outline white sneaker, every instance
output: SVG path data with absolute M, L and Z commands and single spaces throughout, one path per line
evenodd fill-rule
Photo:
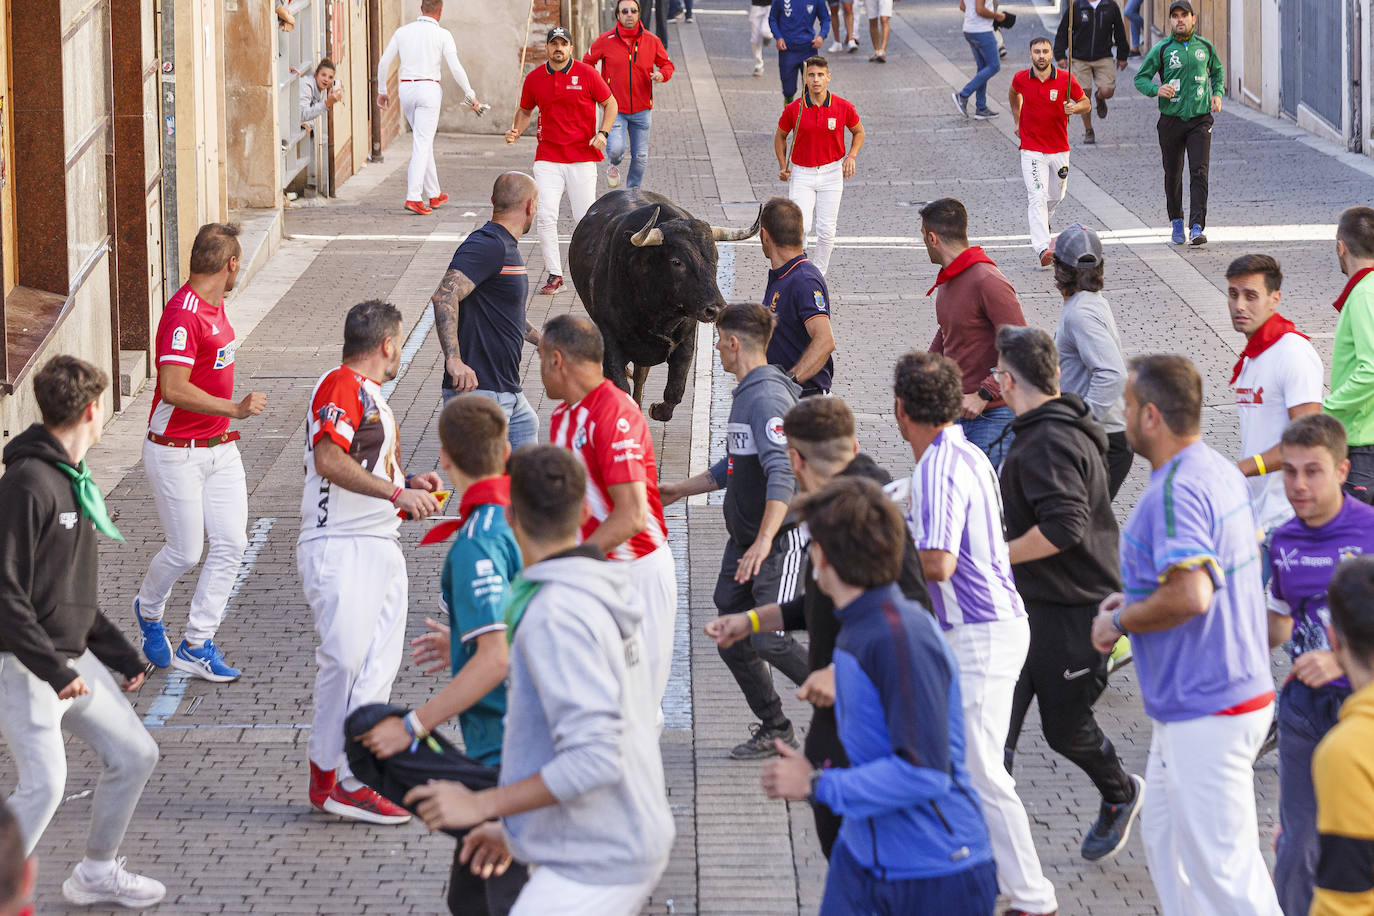
M 756 65 L 753 70 L 753 76 L 757 78 L 762 76 L 763 72 L 763 65 Z
M 838 53 L 843 51 L 844 46 L 840 41 L 836 40 L 828 47 L 828 53 Z
M 608 167 L 607 172 L 607 184 L 609 188 L 617 188 L 620 182 L 619 166 L 613 164 Z
M 114 871 L 99 879 L 91 880 L 84 875 L 80 864 L 75 868 L 69 878 L 62 884 L 62 893 L 67 901 L 80 905 L 111 903 L 132 909 L 140 909 L 152 906 L 162 901 L 166 894 L 166 887 L 159 881 L 127 871 L 124 867 L 126 860 L 123 856 L 115 861 Z
M 847 43 L 846 48 L 849 53 L 853 53 L 859 48 L 859 44 L 858 40 L 854 38 L 850 38 Z

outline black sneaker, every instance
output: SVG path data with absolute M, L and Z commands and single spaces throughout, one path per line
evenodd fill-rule
M 751 738 L 731 749 L 729 756 L 734 759 L 743 760 L 765 759 L 779 755 L 774 744 L 774 739 L 780 739 L 794 748 L 800 748 L 791 723 L 787 722 L 782 728 L 771 728 L 758 723 L 751 726 Z
M 1096 112 L 1099 118 L 1105 119 L 1107 117 L 1108 111 L 1107 101 L 1099 94 L 1096 99 Z
M 1278 742 L 1278 730 L 1277 719 L 1272 721 L 1265 739 L 1256 755 L 1255 760 L 1256 763 L 1266 755 L 1276 750 Z
M 1085 130 L 1083 142 L 1086 145 L 1092 145 L 1096 144 L 1095 133 L 1093 129 L 1089 128 Z
M 997 117 L 1000 112 L 987 107 L 977 109 L 971 117 L 975 120 L 989 120 Z
M 1082 842 L 1081 855 L 1086 861 L 1097 862 L 1112 857 L 1126 845 L 1132 825 L 1140 810 L 1145 795 L 1146 783 L 1139 775 L 1131 774 L 1130 778 L 1135 787 L 1135 795 L 1130 802 L 1114 805 L 1105 802 L 1101 803 L 1099 815 Z

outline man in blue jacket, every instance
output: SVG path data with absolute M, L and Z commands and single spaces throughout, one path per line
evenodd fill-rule
M 830 28 L 830 14 L 826 3 L 821 0 L 772 0 L 768 24 L 776 40 L 782 91 L 786 103 L 791 103 L 796 95 L 798 80 L 802 73 L 805 61 L 821 47 Z
M 862 912 L 939 913 L 943 916 L 984 916 L 992 910 L 997 894 L 996 871 L 983 815 L 964 765 L 963 717 L 956 663 L 932 616 L 896 588 L 907 536 L 900 512 L 872 480 L 839 477 L 803 501 L 798 513 L 811 532 L 810 556 L 815 584 L 833 600 L 841 627 L 834 652 L 835 702 L 840 738 L 851 763 L 849 768 L 814 769 L 804 756 L 778 741 L 780 758 L 764 766 L 762 784 L 769 797 L 824 803 L 843 817 L 820 910 L 821 915 Z

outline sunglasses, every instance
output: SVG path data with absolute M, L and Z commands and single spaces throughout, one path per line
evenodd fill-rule
M 625 15 L 638 14 L 639 10 L 635 8 L 622 8 L 618 10 L 619 15 Z

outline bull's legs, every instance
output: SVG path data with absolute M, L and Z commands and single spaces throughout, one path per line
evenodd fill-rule
M 606 378 L 622 390 L 629 393 L 631 389 L 627 373 L 627 361 L 622 357 L 618 341 L 602 327 L 601 331 L 603 339 L 603 372 Z
M 631 375 L 633 386 L 632 396 L 636 404 L 642 405 L 642 400 L 644 388 L 649 371 L 649 367 L 634 364 L 634 369 Z
M 652 419 L 664 422 L 670 420 L 676 407 L 681 401 L 685 392 L 687 376 L 694 356 L 696 336 L 696 322 L 691 322 L 668 359 L 668 374 L 663 401 L 651 405 L 649 414 Z

